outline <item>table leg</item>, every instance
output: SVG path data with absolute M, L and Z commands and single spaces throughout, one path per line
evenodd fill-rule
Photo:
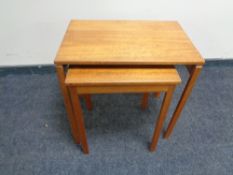
M 158 97 L 159 99 L 161 92 L 155 92 L 154 95 L 157 99 Z
M 141 107 L 144 111 L 148 106 L 148 101 L 149 93 L 144 93 L 142 98 Z
M 75 117 L 77 119 L 79 132 L 80 133 L 81 145 L 84 153 L 87 154 L 89 153 L 88 142 L 87 144 L 86 133 L 84 123 L 84 121 L 81 107 L 80 103 L 79 98 L 77 95 L 77 91 L 75 86 L 73 87 L 69 87 L 69 89 L 71 97 L 72 104 Z
M 70 96 L 67 87 L 65 85 L 65 74 L 64 67 L 61 65 L 57 65 L 56 68 L 57 75 L 59 82 L 62 93 L 63 94 L 65 107 L 68 115 L 68 119 L 71 127 L 71 131 L 75 141 L 78 144 L 80 144 L 80 140 L 78 131 L 78 127 L 77 122 L 74 116 L 71 103 Z
M 148 107 L 148 103 L 149 93 L 143 93 L 143 95 L 141 103 L 141 108 L 144 110 Z M 160 97 L 160 92 L 155 92 L 154 95 L 157 99 L 158 98 Z
M 202 66 L 196 65 L 191 67 L 189 67 L 190 76 L 188 82 L 187 82 L 184 90 L 178 104 L 174 113 L 173 114 L 172 118 L 164 135 L 164 138 L 168 138 L 171 134 L 179 117 L 186 102 L 198 77 L 202 68 Z
M 88 110 L 90 111 L 94 108 L 93 107 L 91 99 L 91 95 L 89 94 L 84 95 L 83 96 L 85 99 L 86 105 Z
M 163 126 L 164 121 L 166 117 L 166 115 L 168 111 L 169 106 L 171 102 L 172 97 L 175 87 L 176 86 L 172 86 L 167 90 L 169 91 L 165 92 L 165 97 L 164 97 L 160 112 L 159 116 L 157 120 L 154 132 L 152 139 L 152 141 L 150 147 L 150 151 L 155 151 L 157 145 L 161 130 Z

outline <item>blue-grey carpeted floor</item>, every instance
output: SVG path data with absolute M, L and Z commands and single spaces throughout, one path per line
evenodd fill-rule
M 93 96 L 94 110 L 89 112 L 84 108 L 86 127 L 90 151 L 90 155 L 84 155 L 81 151 L 79 146 L 74 144 L 71 136 L 64 106 L 57 80 L 53 67 L 31 68 L 8 68 L 0 69 L 0 175 L 19 174 L 98 174 L 104 175 L 111 174 L 143 174 L 164 174 L 169 175 L 180 174 L 187 175 L 191 174 L 216 175 L 233 174 L 233 62 L 208 62 L 201 74 L 191 96 L 173 133 L 169 140 L 160 139 L 156 153 L 148 152 L 148 146 L 162 99 L 156 99 L 151 96 L 149 109 L 143 112 L 139 107 L 141 94 L 97 95 Z M 166 126 L 184 85 L 177 87 L 166 123 Z M 179 68 L 183 81 L 187 80 L 187 71 L 183 68 Z

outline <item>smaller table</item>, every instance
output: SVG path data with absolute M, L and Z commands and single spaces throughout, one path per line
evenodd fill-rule
M 155 127 L 154 132 L 150 146 L 150 151 L 155 151 L 158 141 L 163 125 L 172 97 L 174 91 L 176 87 L 181 81 L 180 77 L 177 71 L 174 67 L 169 66 L 157 67 L 146 68 L 148 69 L 140 68 L 86 68 L 88 67 L 80 68 L 69 68 L 68 71 L 65 82 L 69 89 L 71 96 L 72 104 L 75 117 L 77 120 L 81 145 L 85 154 L 89 153 L 88 145 L 85 128 L 84 120 L 79 98 L 78 96 L 82 94 L 101 94 L 108 93 L 106 94 L 117 93 L 134 93 L 157 92 L 163 92 L 165 93 L 163 101 L 156 123 Z
M 187 67 L 190 75 L 178 104 L 164 136 L 168 138 L 171 133 L 180 114 L 188 98 L 205 61 L 201 56 L 190 40 L 177 22 L 173 21 L 123 21 L 101 20 L 72 20 L 69 25 L 61 45 L 58 51 L 55 61 L 57 73 L 64 99 L 72 129 L 72 133 L 76 139 L 78 137 L 76 133 L 77 128 L 71 105 L 70 98 L 67 88 L 64 83 L 66 74 L 65 67 L 68 65 L 97 66 L 113 66 L 144 67 L 158 65 L 183 65 Z

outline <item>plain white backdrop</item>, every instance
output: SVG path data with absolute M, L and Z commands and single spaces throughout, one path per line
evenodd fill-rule
M 58 48 L 70 19 L 137 19 L 160 20 L 178 20 L 202 55 L 206 59 L 224 59 L 233 58 L 233 0 L 140 0 L 38 0 L 0 0 L 0 66 L 46 64 L 52 64 Z

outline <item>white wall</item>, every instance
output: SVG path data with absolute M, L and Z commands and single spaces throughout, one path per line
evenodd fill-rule
M 68 23 L 70 19 L 142 19 L 165 20 L 178 20 L 191 38 L 198 49 L 205 58 L 233 58 L 233 0 L 141 0 L 0 0 L 0 66 L 11 65 L 49 64 L 53 63 L 54 58 Z

